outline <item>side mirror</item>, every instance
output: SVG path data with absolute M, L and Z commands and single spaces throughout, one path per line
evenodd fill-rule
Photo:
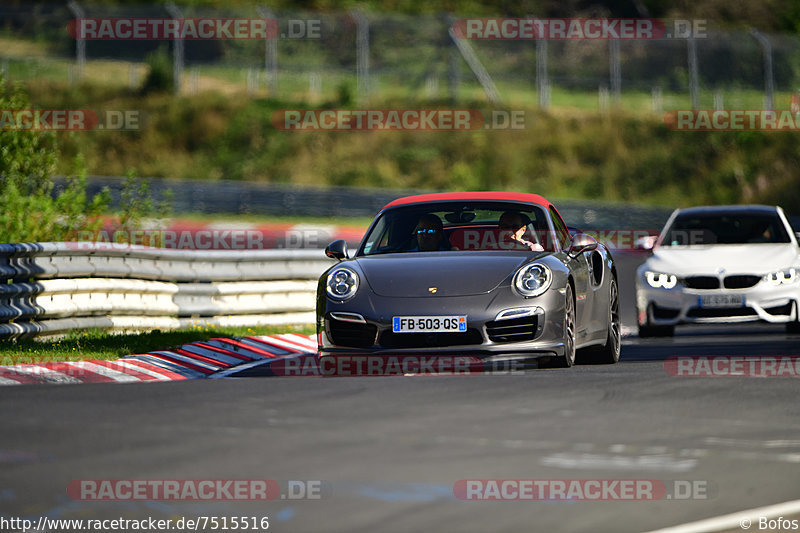
M 595 250 L 599 243 L 590 235 L 583 233 L 576 233 L 572 239 L 572 241 L 568 250 L 568 254 L 576 256 L 583 252 Z
M 325 249 L 326 256 L 340 261 L 347 258 L 348 255 L 347 250 L 347 244 L 345 240 L 336 240 L 328 245 Z

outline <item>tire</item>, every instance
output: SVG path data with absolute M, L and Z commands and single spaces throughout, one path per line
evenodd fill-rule
M 639 324 L 638 327 L 638 334 L 640 338 L 657 337 L 671 337 L 674 335 L 675 327 L 674 325 L 665 326 L 659 325 L 653 325 L 649 323 L 650 310 L 650 306 L 648 305 L 647 315 L 648 321 L 645 325 Z
M 649 324 L 647 325 L 639 325 L 638 330 L 639 336 L 640 338 L 655 337 L 672 337 L 674 334 L 675 326 L 654 326 Z
M 560 368 L 567 368 L 571 367 L 575 364 L 576 356 L 576 346 L 575 333 L 576 329 L 575 322 L 575 304 L 571 285 L 568 282 L 566 290 L 565 307 L 564 332 L 565 355 L 554 359 L 553 366 Z
M 601 347 L 588 349 L 586 354 L 583 360 L 590 363 L 599 364 L 614 364 L 619 361 L 621 348 L 621 330 L 619 308 L 619 296 L 616 278 L 612 278 L 610 287 L 609 314 L 609 323 L 607 337 L 605 345 Z

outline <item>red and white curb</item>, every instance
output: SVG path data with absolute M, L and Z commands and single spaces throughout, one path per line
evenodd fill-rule
M 25 364 L 0 367 L 0 385 L 59 383 L 150 382 L 223 377 L 234 369 L 238 369 L 244 365 L 262 364 L 267 360 L 283 359 L 288 357 L 317 356 L 317 346 L 315 337 L 290 333 L 276 335 L 228 338 L 219 338 L 186 344 L 176 348 L 128 356 L 115 361 L 84 361 Z

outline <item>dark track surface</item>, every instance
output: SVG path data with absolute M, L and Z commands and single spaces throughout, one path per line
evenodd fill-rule
M 99 518 L 192 517 L 200 515 L 270 517 L 270 532 L 347 531 L 545 531 L 644 531 L 750 508 L 800 498 L 800 417 L 798 413 L 798 380 L 790 378 L 676 378 L 664 372 L 664 359 L 671 355 L 800 355 L 800 336 L 787 337 L 782 326 L 680 327 L 675 339 L 624 339 L 622 361 L 616 366 L 583 366 L 562 370 L 530 370 L 519 375 L 399 378 L 252 378 L 127 385 L 105 384 L 3 387 L 0 392 L 3 420 L 0 436 L 0 515 Z M 74 502 L 64 491 L 72 479 L 228 479 L 323 480 L 327 487 L 321 500 L 256 503 Z M 709 484 L 709 500 L 637 502 L 463 502 L 453 497 L 453 483 L 469 478 L 698 480 Z

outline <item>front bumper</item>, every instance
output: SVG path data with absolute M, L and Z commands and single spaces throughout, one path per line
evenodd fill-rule
M 652 288 L 643 280 L 639 278 L 636 286 L 638 318 L 639 325 L 668 326 L 691 323 L 735 323 L 759 321 L 771 323 L 785 323 L 797 320 L 797 303 L 800 298 L 800 286 L 796 283 L 780 286 L 772 286 L 762 281 L 750 288 L 742 289 L 717 289 L 709 290 L 691 289 L 679 284 L 674 289 Z M 702 297 L 708 295 L 735 295 L 744 297 L 744 305 L 740 307 L 703 307 L 700 302 Z
M 564 334 L 564 291 L 553 288 L 537 298 L 522 298 L 507 286 L 500 287 L 488 294 L 470 296 L 389 298 L 365 293 L 345 303 L 334 302 L 326 298 L 323 305 L 318 305 L 317 318 L 318 342 L 321 357 L 351 354 L 408 355 L 416 354 L 437 355 L 464 355 L 475 356 L 487 361 L 530 359 L 546 356 L 561 356 L 565 355 Z M 467 333 L 392 333 L 392 320 L 393 316 L 420 316 L 425 316 L 467 315 Z M 529 309 L 531 314 L 525 317 L 497 320 L 499 314 L 510 309 Z

